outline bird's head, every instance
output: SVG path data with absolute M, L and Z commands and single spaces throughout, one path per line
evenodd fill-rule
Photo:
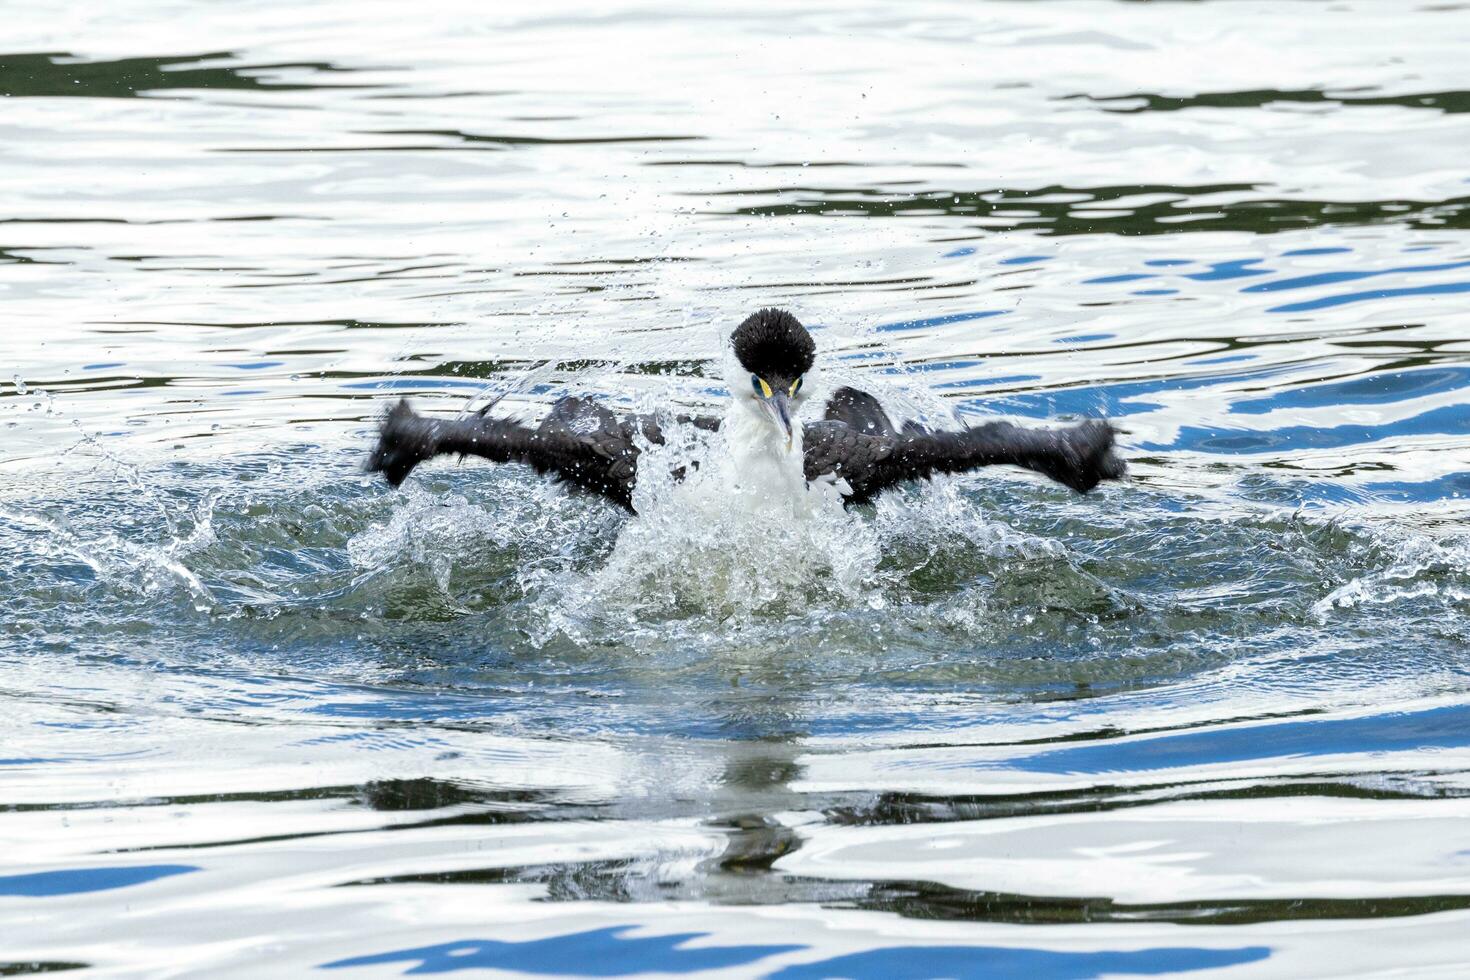
M 739 366 L 748 377 L 731 379 L 732 391 L 735 397 L 763 413 L 776 428 L 788 452 L 793 442 L 793 416 L 802 398 L 803 378 L 812 367 L 815 354 L 815 344 L 805 327 L 791 313 L 769 307 L 761 310 L 744 320 L 731 335 L 731 347 Z

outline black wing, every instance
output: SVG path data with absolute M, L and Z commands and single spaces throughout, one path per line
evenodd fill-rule
M 1000 421 L 958 431 L 931 431 L 909 422 L 900 431 L 872 395 L 846 386 L 833 394 L 824 420 L 803 427 L 805 476 L 809 481 L 831 475 L 845 480 L 853 491 L 848 501 L 861 504 L 899 483 L 943 473 L 955 473 L 998 464 L 1016 465 L 1037 471 L 1084 494 L 1102 480 L 1122 477 L 1127 467 L 1113 452 L 1115 431 L 1106 421 L 1092 420 L 1060 429 L 1028 429 Z
M 633 416 L 621 419 L 592 399 L 568 397 L 558 400 L 544 420 L 534 428 L 510 419 L 493 417 L 483 414 L 454 420 L 429 418 L 414 413 L 405 399 L 400 401 L 381 422 L 379 440 L 366 465 L 368 472 L 382 472 L 391 486 L 399 486 L 418 464 L 439 455 L 474 455 L 496 462 L 518 462 L 605 497 L 631 511 L 639 451 L 633 437 L 638 430 L 649 443 L 660 444 L 665 440 L 655 416 Z M 679 419 L 704 429 L 718 429 L 718 420 L 700 417 Z

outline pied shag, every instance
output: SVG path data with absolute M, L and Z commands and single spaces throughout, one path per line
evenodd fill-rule
M 1121 478 L 1127 467 L 1114 453 L 1115 430 L 1107 421 L 1093 419 L 1059 429 L 1030 429 L 999 421 L 959 430 L 935 431 L 911 421 L 897 427 L 873 395 L 851 387 L 840 387 L 828 398 L 822 420 L 797 424 L 794 417 L 804 400 L 804 380 L 815 360 L 815 343 L 798 318 L 783 310 L 763 309 L 743 321 L 731 335 L 731 348 L 743 378 L 731 379 L 732 403 L 724 418 L 682 417 L 677 421 L 710 431 L 724 429 L 746 475 L 774 474 L 799 451 L 805 482 L 833 481 L 848 504 L 863 504 L 896 485 L 940 473 L 958 473 L 990 465 L 1009 464 L 1031 469 L 1084 494 L 1103 480 Z M 419 463 L 440 455 L 478 456 L 496 462 L 519 462 L 611 500 L 632 512 L 639 457 L 638 436 L 655 446 L 665 442 L 660 422 L 653 414 L 620 417 L 592 399 L 570 396 L 559 399 L 539 426 L 487 415 L 488 411 L 457 420 L 422 417 L 402 399 L 382 420 L 379 441 L 366 466 L 369 472 L 380 472 L 396 488 Z

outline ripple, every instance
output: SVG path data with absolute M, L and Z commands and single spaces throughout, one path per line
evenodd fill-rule
M 1327 90 L 1321 89 L 1282 90 L 1264 89 L 1224 92 L 1210 92 L 1184 96 L 1169 96 L 1153 94 L 1137 94 L 1101 97 L 1074 94 L 1063 98 L 1089 100 L 1105 111 L 1118 113 L 1171 112 L 1204 108 L 1213 109 L 1255 109 L 1287 104 L 1325 104 L 1338 107 L 1385 106 L 1432 110 L 1448 114 L 1470 112 L 1470 92 L 1460 91 L 1420 92 L 1397 95 L 1360 95 L 1369 88 Z
M 881 187 L 822 187 L 790 186 L 703 192 L 698 196 L 717 198 L 731 194 L 779 199 L 772 203 L 743 205 L 724 213 L 760 217 L 805 215 L 878 218 L 932 218 L 937 216 L 982 219 L 986 228 L 1060 236 L 1100 234 L 1147 235 L 1186 233 L 1249 232 L 1259 234 L 1392 222 L 1413 229 L 1470 229 L 1470 197 L 1458 196 L 1437 200 L 1315 200 L 1273 196 L 1265 184 L 1137 185 L 1087 187 L 1046 186 L 1033 189 L 1008 188 L 980 191 L 933 190 L 916 193 Z M 1091 207 L 1038 199 L 1058 194 L 1075 195 Z M 1115 206 L 1141 195 L 1163 199 L 1140 207 Z M 1199 198 L 1226 194 L 1235 199 L 1208 203 Z M 1228 269 L 1217 276 L 1265 274 Z M 1245 192 L 1264 192 L 1264 196 L 1244 197 Z
M 0 876 L 0 896 L 49 897 L 127 888 L 169 877 L 201 870 L 198 866 L 182 865 L 154 865 L 150 866 L 121 866 L 36 872 L 17 875 Z
M 21 97 L 114 98 L 155 97 L 172 90 L 308 91 L 323 88 L 366 88 L 371 86 L 330 77 L 350 73 L 354 70 L 323 62 L 249 63 L 238 53 L 219 51 L 209 53 L 163 57 L 133 57 L 109 60 L 92 60 L 65 53 L 0 53 L 0 96 Z

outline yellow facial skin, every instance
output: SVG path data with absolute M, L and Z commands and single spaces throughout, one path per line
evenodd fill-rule
M 763 378 L 757 375 L 752 375 L 752 381 L 753 387 L 758 395 L 768 400 L 773 396 L 773 390 L 770 384 Z M 793 381 L 788 390 L 787 394 L 789 398 L 795 398 L 801 387 L 803 379 L 799 377 Z

